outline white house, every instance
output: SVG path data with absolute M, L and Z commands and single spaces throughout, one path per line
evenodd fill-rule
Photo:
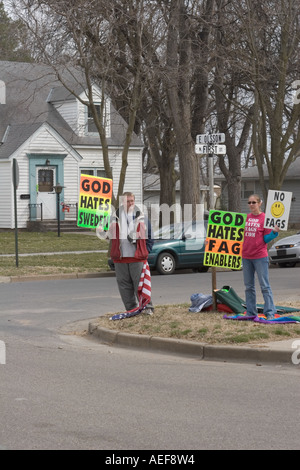
M 14 216 L 13 159 L 18 170 L 17 202 L 18 228 L 26 228 L 28 221 L 38 219 L 49 220 L 57 218 L 57 198 L 54 187 L 58 184 L 64 187 L 61 194 L 60 219 L 75 218 L 75 213 L 72 209 L 78 203 L 80 174 L 87 174 L 97 176 L 105 176 L 101 144 L 89 111 L 86 95 L 84 83 L 74 79 L 73 74 L 66 77 L 69 89 L 76 91 L 81 100 L 75 98 L 73 94 L 58 81 L 51 67 L 37 64 L 0 61 L 0 228 L 12 229 L 15 225 Z M 127 125 L 121 116 L 114 108 L 110 98 L 106 96 L 105 106 L 106 114 L 105 121 L 110 163 L 113 174 L 113 192 L 117 194 L 121 164 L 121 156 Z M 128 156 L 128 164 L 124 190 L 135 192 L 137 204 L 143 202 L 142 160 L 142 143 L 137 136 L 133 135 Z M 94 85 L 93 92 L 95 105 L 101 105 L 101 91 Z M 67 210 L 63 204 L 69 206 Z

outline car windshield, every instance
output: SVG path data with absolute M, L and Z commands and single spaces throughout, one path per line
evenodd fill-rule
M 154 238 L 157 239 L 177 239 L 182 237 L 183 230 L 182 228 L 182 224 L 180 223 L 174 223 L 176 224 L 166 225 L 164 226 L 154 232 Z

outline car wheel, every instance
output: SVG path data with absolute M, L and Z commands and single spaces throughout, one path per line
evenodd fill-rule
M 176 265 L 174 256 L 172 254 L 168 253 L 161 253 L 158 257 L 156 268 L 159 273 L 162 274 L 170 274 L 174 273 Z

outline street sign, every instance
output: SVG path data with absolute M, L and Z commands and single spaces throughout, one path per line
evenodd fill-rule
M 214 134 L 200 134 L 196 136 L 196 144 L 219 144 L 225 142 L 225 134 L 223 133 L 218 133 Z
M 13 184 L 14 188 L 18 189 L 19 183 L 19 166 L 17 161 L 14 157 L 13 161 L 12 176 L 13 180 Z
M 214 155 L 222 154 L 226 154 L 226 146 L 224 145 L 208 145 L 196 144 L 195 147 L 195 153 L 198 154 L 216 154 Z

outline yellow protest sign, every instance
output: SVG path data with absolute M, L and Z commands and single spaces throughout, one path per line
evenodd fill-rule
M 112 180 L 110 179 L 81 174 L 78 210 L 78 218 L 77 225 L 81 227 L 95 228 L 100 224 L 104 230 L 107 230 L 109 226 L 110 213 L 112 193 Z
M 209 215 L 206 240 L 204 258 L 204 265 L 208 266 L 221 267 L 231 269 L 240 269 L 242 264 L 242 248 L 244 237 L 244 229 L 247 215 L 246 214 L 215 210 L 210 210 Z

